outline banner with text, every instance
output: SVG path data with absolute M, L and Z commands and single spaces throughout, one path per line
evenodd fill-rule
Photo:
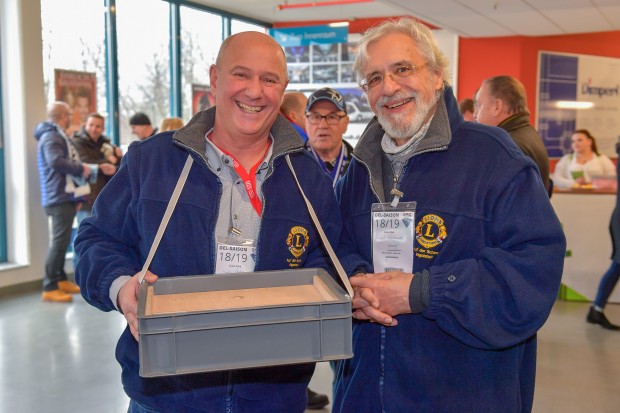
M 620 59 L 594 56 L 539 52 L 538 112 L 538 129 L 548 150 L 550 157 L 558 157 L 571 152 L 571 135 L 575 129 L 588 129 L 595 138 L 600 153 L 612 157 L 616 157 L 615 144 L 620 136 Z

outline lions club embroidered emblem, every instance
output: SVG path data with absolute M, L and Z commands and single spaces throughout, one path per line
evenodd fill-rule
M 288 248 L 291 253 L 295 258 L 299 258 L 305 251 L 309 244 L 309 239 L 308 232 L 304 227 L 296 226 L 291 228 L 286 241 Z
M 446 227 L 442 218 L 433 214 L 427 214 L 418 223 L 415 228 L 416 234 L 416 239 L 420 245 L 427 249 L 433 248 L 441 244 L 448 234 L 447 233 Z

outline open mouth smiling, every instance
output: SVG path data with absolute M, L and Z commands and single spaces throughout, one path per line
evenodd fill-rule
M 384 106 L 389 109 L 395 109 L 404 105 L 414 100 L 414 98 L 409 98 L 390 104 L 385 104 Z
M 247 105 L 237 101 L 237 106 L 243 110 L 244 111 L 250 113 L 257 113 L 261 111 L 263 107 L 261 106 L 253 106 Z

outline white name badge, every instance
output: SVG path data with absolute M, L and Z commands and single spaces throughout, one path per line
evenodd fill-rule
M 372 205 L 372 217 L 373 265 L 375 274 L 390 271 L 398 271 L 412 273 L 413 269 L 415 224 L 415 202 L 400 202 L 395 208 L 388 203 L 377 203 Z
M 255 255 L 256 249 L 254 245 L 243 245 L 218 242 L 217 247 L 216 266 L 215 270 L 216 274 L 246 272 L 254 272 L 256 257 Z

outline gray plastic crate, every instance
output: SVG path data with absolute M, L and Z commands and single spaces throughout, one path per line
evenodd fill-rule
M 351 298 L 323 269 L 301 269 L 263 272 L 160 278 L 155 284 L 141 284 L 138 304 L 140 367 L 140 376 L 150 377 L 342 359 L 352 357 L 351 330 Z M 220 309 L 213 307 L 220 299 L 225 303 Z M 253 305 L 252 300 L 262 302 Z

